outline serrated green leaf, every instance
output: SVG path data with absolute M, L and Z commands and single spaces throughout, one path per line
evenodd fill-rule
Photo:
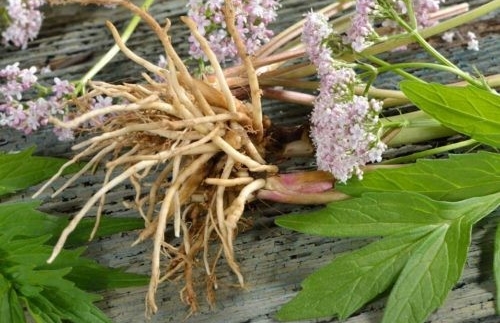
M 381 242 L 377 242 L 353 253 L 340 257 L 330 265 L 314 274 L 305 280 L 303 291 L 280 311 L 278 318 L 285 320 L 296 320 L 306 318 L 318 318 L 334 315 L 344 318 L 385 289 L 399 272 L 396 268 L 403 268 L 390 295 L 383 323 L 421 323 L 435 309 L 441 305 L 449 291 L 458 280 L 465 264 L 467 249 L 469 245 L 472 225 L 500 206 L 500 193 L 477 197 L 456 202 L 436 201 L 414 192 L 398 193 L 380 193 L 364 193 L 360 198 L 329 204 L 328 212 L 318 213 L 315 218 L 309 220 L 307 215 L 302 215 L 302 221 L 298 215 L 281 217 L 278 223 L 302 231 L 334 235 L 343 235 L 350 233 L 362 236 L 363 229 L 368 236 L 378 232 L 387 236 Z M 397 250 L 399 240 L 393 241 L 394 236 L 398 239 L 423 232 L 430 233 L 422 236 L 415 250 Z M 396 259 L 405 263 L 388 269 L 383 266 L 396 264 Z M 368 207 L 362 215 L 355 212 L 364 207 L 366 202 Z M 356 226 L 359 221 L 364 221 L 359 228 L 352 230 L 348 226 Z M 354 274 L 346 279 L 341 276 L 351 270 Z M 400 227 L 401 223 L 413 223 L 413 227 Z M 381 225 L 382 229 L 370 229 L 369 222 L 374 227 Z M 392 234 L 389 228 L 391 222 L 396 228 Z M 352 265 L 342 264 L 343 259 L 348 259 Z M 400 212 L 400 220 L 391 212 Z M 384 288 L 373 289 L 379 282 Z M 373 251 L 365 256 L 364 250 Z M 283 217 L 294 221 L 282 221 Z M 359 218 L 351 220 L 352 215 Z M 350 307 L 351 302 L 357 306 Z M 334 207 L 342 204 L 341 208 Z M 344 266 L 337 265 L 337 261 Z
M 70 321 L 77 323 L 111 323 L 110 319 L 105 316 L 98 308 L 91 304 L 94 300 L 99 299 L 94 296 L 89 298 L 90 294 L 81 295 L 81 290 L 76 289 L 76 293 L 68 292 L 69 288 L 67 286 L 62 288 L 47 286 L 41 294 L 30 298 L 24 298 L 25 302 L 30 313 L 36 322 L 44 323 L 51 322 L 58 323 Z
M 61 268 L 72 267 L 72 270 L 64 277 L 75 283 L 78 288 L 89 291 L 97 291 L 118 288 L 139 286 L 143 286 L 149 283 L 149 276 L 124 272 L 123 268 L 111 268 L 102 266 L 93 260 L 81 256 L 85 249 L 84 247 L 72 250 L 64 250 L 56 259 L 52 264 L 41 263 L 36 269 L 57 269 Z
M 420 230 L 414 232 L 395 235 L 382 239 L 354 252 L 340 256 L 331 263 L 317 271 L 305 279 L 302 283 L 303 288 L 295 298 L 280 309 L 277 314 L 277 318 L 282 321 L 338 316 L 341 320 L 351 315 L 365 304 L 384 291 L 393 283 L 409 257 L 412 251 L 419 243 L 420 239 L 428 234 L 430 230 Z
M 70 267 L 74 269 L 65 277 L 75 283 L 81 289 L 94 291 L 115 288 L 142 286 L 148 283 L 147 276 L 124 272 L 121 268 L 109 268 L 98 265 L 95 261 L 81 257 L 83 250 L 82 248 L 70 251 L 64 250 L 52 265 L 45 264 L 53 248 L 43 244 L 56 241 L 60 233 L 70 220 L 64 217 L 56 217 L 32 209 L 40 204 L 38 202 L 22 203 L 0 204 L 0 227 L 3 233 L 8 233 L 8 235 L 0 234 L 0 239 L 9 245 L 10 255 L 3 260 L 18 264 L 37 264 L 36 269 L 57 269 Z M 143 220 L 136 218 L 102 218 L 97 237 L 104 236 L 143 227 Z M 84 219 L 81 224 L 74 232 L 67 246 L 77 246 L 87 241 L 96 220 L 90 219 Z M 12 239 L 12 237 L 26 237 L 23 239 Z M 24 223 L 21 227 L 18 222 Z
M 144 285 L 149 281 L 147 276 L 129 273 L 125 273 L 122 269 L 106 268 L 89 259 L 82 257 L 83 248 L 72 250 L 62 250 L 60 254 L 52 264 L 45 263 L 52 251 L 53 246 L 45 245 L 50 239 L 52 233 L 58 235 L 67 223 L 68 219 L 55 217 L 33 210 L 37 203 L 13 203 L 0 206 L 0 275 L 7 277 L 8 281 L 15 287 L 10 295 L 14 295 L 18 303 L 6 303 L 4 299 L 0 299 L 2 305 L 11 308 L 13 315 L 18 313 L 15 306 L 19 304 L 20 299 L 24 300 L 26 307 L 36 322 L 59 322 L 63 321 L 97 323 L 109 322 L 105 315 L 93 304 L 99 297 L 87 293 L 82 290 L 97 290 Z M 118 232 L 143 222 L 118 219 L 104 220 L 105 228 L 101 233 L 105 234 Z M 93 224 L 89 223 L 80 234 L 88 234 Z M 41 236 L 42 233 L 51 233 Z M 113 227 L 114 222 L 118 225 Z
M 42 275 L 47 273 L 47 279 L 42 291 L 37 295 L 26 298 L 26 302 L 29 304 L 32 311 L 39 315 L 48 315 L 52 320 L 57 319 L 56 322 L 63 320 L 68 320 L 72 322 L 85 323 L 110 323 L 111 321 L 96 307 L 92 303 L 102 298 L 97 295 L 89 294 L 75 287 L 74 284 L 60 277 L 58 278 L 48 272 L 59 272 L 54 270 L 50 271 L 41 271 Z M 48 277 L 54 277 L 49 283 Z
M 300 232 L 315 235 L 337 237 L 355 237 L 382 236 L 403 231 L 417 227 L 432 226 L 441 220 L 435 205 L 429 203 L 429 198 L 421 195 L 399 192 L 389 193 L 384 192 L 380 193 L 364 193 L 361 198 L 355 198 L 328 204 L 325 208 L 310 213 L 279 216 L 275 221 L 277 225 Z M 402 204 L 405 208 L 399 208 Z
M 496 289 L 496 293 L 495 306 L 497 314 L 498 315 L 500 315 L 500 224 L 497 224 L 495 235 L 494 250 L 493 272 L 495 281 Z
M 415 164 L 407 165 L 399 168 L 381 169 L 365 172 L 363 180 L 352 179 L 345 184 L 336 184 L 336 189 L 351 196 L 359 196 L 365 192 L 387 192 L 410 191 L 417 192 L 437 200 L 456 201 L 476 196 L 488 195 L 498 192 L 500 187 L 500 154 L 481 151 L 477 153 L 452 155 L 447 159 L 419 159 Z
M 384 313 L 382 323 L 422 323 L 436 309 L 441 306 L 450 290 L 457 282 L 461 275 L 464 266 L 469 245 L 472 226 L 468 221 L 454 221 L 451 225 L 445 224 L 437 227 L 412 254 L 391 291 Z
M 15 290 L 26 303 L 35 321 L 46 322 L 61 322 L 61 320 L 69 320 L 76 323 L 110 322 L 102 312 L 98 309 L 92 303 L 100 299 L 100 296 L 90 294 L 80 289 L 72 282 L 65 278 L 73 269 L 71 267 L 61 268 L 41 269 L 37 267 L 42 267 L 40 263 L 12 265 L 0 269 L 2 273 L 15 288 Z M 11 264 L 17 259 L 25 259 L 21 256 L 12 254 L 6 259 L 6 263 Z M 50 253 L 51 249 L 47 248 L 44 255 L 43 251 L 39 251 L 45 262 Z M 45 246 L 40 246 L 31 238 L 31 245 L 39 248 Z M 39 261 L 41 256 L 37 256 L 34 260 Z M 16 254 L 22 249 L 18 248 Z M 29 242 L 23 241 L 29 246 Z
M 497 207 L 500 197 L 500 193 L 497 193 L 498 199 L 491 199 L 491 196 L 473 198 L 457 202 L 435 201 L 426 196 L 411 192 L 370 192 L 364 194 L 360 197 L 328 204 L 325 208 L 309 213 L 280 216 L 275 222 L 280 226 L 300 232 L 317 235 L 336 237 L 356 237 L 383 236 L 423 227 L 433 227 L 442 222 L 452 221 L 462 216 L 476 214 L 484 214 L 483 210 L 489 210 L 487 214 Z
M 15 291 L 12 287 L 10 283 L 4 276 L 0 274 L 0 323 L 26 323 L 23 310 Z
M 403 92 L 416 106 L 436 119 L 445 126 L 459 132 L 463 133 L 480 142 L 496 147 L 500 147 L 500 100 L 500 96 L 485 90 L 471 86 L 463 87 L 454 87 L 433 83 L 429 84 L 416 81 L 405 80 L 400 83 L 400 87 Z
M 51 177 L 67 160 L 59 158 L 31 156 L 35 148 L 30 148 L 18 153 L 12 154 L 0 153 L 0 196 L 18 191 L 29 187 Z M 78 166 L 72 166 L 67 169 L 65 173 L 72 172 L 78 169 Z
M 27 202 L 4 203 L 0 204 L 0 226 L 2 233 L 7 235 L 10 237 L 17 236 L 34 237 L 49 234 L 59 234 L 67 221 L 65 218 L 52 216 L 45 214 L 34 209 L 41 204 L 37 201 Z
M 51 303 L 47 300 L 42 298 L 32 298 L 28 299 L 26 298 L 22 298 L 24 301 L 32 319 L 37 323 L 60 323 L 62 322 L 59 314 L 53 311 L 53 307 Z
M 144 220 L 140 218 L 116 217 L 103 217 L 100 221 L 98 229 L 94 238 L 109 236 L 115 234 L 144 228 Z M 65 246 L 69 248 L 82 245 L 88 242 L 91 233 L 95 224 L 95 219 L 91 218 L 84 218 L 79 224 L 68 238 Z M 50 242 L 54 243 L 57 241 L 58 235 Z M 67 219 L 63 228 L 62 226 L 61 231 L 69 221 Z
M 59 235 L 69 222 L 68 217 L 56 216 L 51 215 L 35 210 L 40 204 L 39 200 L 30 202 L 24 202 L 4 203 L 0 204 L 0 227 L 9 237 L 18 236 L 33 237 L 50 234 L 52 237 L 49 243 L 54 243 L 58 240 Z M 122 232 L 144 228 L 144 221 L 139 218 L 117 217 L 103 217 L 101 221 L 95 237 L 98 238 Z M 89 218 L 84 218 L 67 240 L 66 247 L 74 247 L 87 243 L 95 223 L 95 219 Z M 23 225 L 19 225 L 20 221 Z
M 15 290 L 11 288 L 9 294 L 9 304 L 10 316 L 10 320 L 9 320 L 5 322 L 14 323 L 24 323 L 26 322 L 23 308 L 21 304 L 17 294 Z M 2 317 L 4 312 L 2 310 Z
M 145 275 L 125 272 L 123 268 L 114 268 L 104 267 L 97 264 L 89 264 L 76 267 L 66 276 L 67 279 L 73 281 L 80 288 L 87 291 L 98 291 L 121 288 L 144 286 L 148 284 L 150 280 L 149 276 Z

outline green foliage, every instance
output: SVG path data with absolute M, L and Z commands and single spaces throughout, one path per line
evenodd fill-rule
M 500 225 L 497 225 L 496 231 L 495 232 L 494 251 L 493 268 L 493 272 L 495 280 L 496 286 L 496 311 L 499 316 L 500 314 Z
M 430 84 L 414 81 L 404 81 L 400 83 L 400 88 L 409 99 L 418 107 L 439 121 L 445 126 L 459 132 L 463 133 L 480 142 L 496 147 L 500 147 L 500 100 L 500 96 L 491 92 L 471 86 L 464 87 L 452 87 L 434 83 Z
M 302 291 L 291 301 L 281 308 L 277 315 L 278 319 L 283 321 L 325 317 L 337 315 L 341 319 L 345 319 L 362 306 L 387 289 L 395 280 L 410 256 L 410 251 L 414 249 L 421 239 L 429 233 L 425 229 L 411 233 L 397 234 L 370 244 L 363 248 L 353 252 L 339 256 L 336 260 L 315 272 L 302 282 Z
M 351 196 L 359 196 L 365 192 L 386 192 L 409 191 L 417 192 L 438 200 L 457 201 L 471 197 L 492 194 L 499 191 L 500 183 L 500 155 L 493 153 L 483 151 L 476 153 L 452 155 L 447 159 L 420 159 L 414 164 L 409 164 L 399 168 L 381 169 L 365 172 L 363 180 L 351 179 L 347 185 L 337 185 L 336 189 Z
M 358 237 L 383 236 L 423 227 L 434 227 L 437 223 L 455 220 L 456 217 L 460 217 L 463 213 L 472 214 L 481 213 L 484 207 L 490 207 L 475 202 L 474 198 L 464 200 L 456 202 L 436 201 L 423 195 L 411 192 L 371 192 L 363 194 L 360 198 L 356 198 L 329 204 L 326 208 L 311 213 L 306 216 L 299 214 L 281 216 L 275 221 L 280 226 L 300 232 L 322 236 L 339 237 Z
M 98 229 L 95 235 L 95 238 L 103 237 L 123 232 L 144 228 L 144 220 L 140 218 L 119 218 L 103 217 L 100 221 Z M 95 219 L 91 218 L 84 218 L 79 224 L 68 238 L 65 244 L 66 247 L 76 247 L 88 242 L 91 233 L 95 224 Z M 68 218 L 56 217 L 59 221 L 59 227 L 61 229 L 55 232 L 61 232 L 69 222 Z M 56 243 L 58 236 L 53 236 L 49 243 Z
M 28 237 L 34 237 L 49 234 L 52 236 L 48 243 L 53 244 L 57 241 L 58 235 L 69 223 L 69 219 L 65 217 L 49 215 L 36 210 L 40 203 L 39 201 L 30 201 L 32 202 L 14 203 L 6 203 L 0 204 L 0 227 L 9 227 L 9 235 L 22 235 Z M 138 229 L 143 227 L 144 223 L 142 219 L 138 218 L 112 218 L 102 217 L 98 230 L 96 234 L 96 238 L 107 236 L 117 233 Z M 81 221 L 79 225 L 68 238 L 66 243 L 66 247 L 76 247 L 88 242 L 89 237 L 95 223 L 95 219 L 90 218 L 86 218 Z M 17 225 L 19 219 L 23 220 L 23 226 Z
M 275 221 L 280 226 L 305 233 L 333 237 L 384 237 L 358 250 L 342 255 L 304 280 L 303 288 L 295 298 L 280 309 L 277 315 L 278 319 L 285 321 L 336 316 L 342 319 L 351 315 L 372 299 L 385 292 L 390 291 L 382 323 L 421 323 L 437 308 L 443 303 L 449 291 L 459 279 L 464 266 L 473 225 L 500 205 L 500 159 L 498 154 L 479 152 L 481 153 L 453 156 L 445 160 L 420 160 L 415 164 L 393 169 L 381 169 L 366 173 L 363 181 L 353 180 L 344 185 L 337 185 L 338 189 L 354 197 L 351 199 L 328 204 L 326 208 L 306 214 L 293 214 L 280 217 Z M 500 276 L 500 260 L 495 260 L 495 273 Z
M 394 284 L 387 303 L 383 323 L 421 323 L 434 310 L 441 305 L 449 291 L 458 280 L 464 266 L 471 233 L 472 225 L 495 209 L 500 203 L 500 193 L 472 198 L 456 202 L 436 201 L 415 192 L 374 192 L 364 194 L 357 198 L 330 204 L 328 208 L 315 212 L 311 217 L 307 215 L 292 215 L 280 217 L 276 222 L 281 226 L 303 232 L 333 236 L 358 236 L 383 235 L 384 238 L 352 253 L 337 258 L 329 265 L 316 272 L 305 280 L 302 285 L 303 289 L 293 300 L 280 309 L 277 316 L 279 320 L 296 320 L 331 316 L 348 317 L 362 306 Z
M 16 295 L 18 299 L 17 303 L 21 303 L 28 308 L 30 314 L 36 322 L 60 322 L 65 319 L 74 322 L 110 322 L 102 312 L 92 304 L 101 298 L 97 296 L 89 294 L 75 286 L 73 282 L 65 278 L 71 271 L 71 267 L 59 269 L 55 266 L 49 266 L 50 270 L 41 268 L 50 255 L 51 247 L 43 244 L 49 236 L 42 237 L 18 239 L 14 238 L 10 239 L 4 235 L 0 235 L 0 245 L 5 246 L 1 250 L 1 261 L 0 274 L 9 286 L 3 287 L 4 299 Z M 25 322 L 24 316 L 16 321 L 9 320 L 5 322 Z
M 59 158 L 31 156 L 34 150 L 34 147 L 15 154 L 0 153 L 0 196 L 3 195 L 27 188 L 48 178 L 57 172 L 57 170 L 67 161 Z M 76 170 L 77 166 L 73 166 L 68 169 L 67 172 L 71 172 Z
M 92 260 L 81 256 L 85 248 L 63 250 L 52 264 L 45 263 L 52 251 L 51 245 L 68 222 L 68 218 L 51 216 L 34 209 L 39 206 L 39 202 L 29 202 L 7 203 L 0 204 L 0 323 L 26 323 L 24 308 L 36 323 L 60 322 L 97 323 L 111 321 L 93 303 L 101 298 L 96 295 L 88 293 L 84 290 L 96 290 L 143 285 L 148 282 L 148 277 L 141 275 L 126 273 L 121 269 L 103 267 Z M 23 189 L 50 176 L 64 161 L 52 158 L 32 157 L 30 150 L 15 154 L 0 156 L 0 177 L 1 195 Z M 141 220 L 116 218 L 103 220 L 103 225 L 99 231 L 99 236 L 140 228 L 143 224 Z M 86 241 L 93 226 L 93 221 L 87 218 L 83 226 L 77 228 L 71 238 L 70 244 L 77 245 Z M 4 171 L 2 161 L 9 165 L 10 172 Z

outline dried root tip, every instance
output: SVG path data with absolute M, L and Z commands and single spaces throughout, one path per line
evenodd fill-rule
M 205 181 L 206 184 L 213 185 L 229 187 L 234 186 L 245 185 L 251 183 L 254 179 L 251 177 L 240 177 L 238 178 L 231 179 L 211 178 L 206 178 Z

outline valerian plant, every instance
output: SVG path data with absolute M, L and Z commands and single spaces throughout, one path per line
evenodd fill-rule
M 90 259 L 81 256 L 86 247 L 81 247 L 87 240 L 94 225 L 93 221 L 87 221 L 72 238 L 69 245 L 78 248 L 63 251 L 59 260 L 49 266 L 46 262 L 53 248 L 54 239 L 68 223 L 68 218 L 49 215 L 36 210 L 40 202 L 8 202 L 0 204 L 0 322 L 17 323 L 27 322 L 27 315 L 36 323 L 43 323 L 67 321 L 72 322 L 112 322 L 99 308 L 92 304 L 101 299 L 100 295 L 88 293 L 107 289 L 145 285 L 147 281 L 146 276 L 124 272 L 122 269 L 107 268 Z M 4 197 L 27 188 L 51 176 L 66 161 L 56 158 L 32 156 L 33 148 L 22 152 L 11 154 L 0 153 L 0 196 Z M 137 228 L 142 223 L 134 219 L 116 219 L 107 219 L 105 226 L 101 228 L 98 235 L 102 236 Z M 68 171 L 76 171 L 74 167 Z

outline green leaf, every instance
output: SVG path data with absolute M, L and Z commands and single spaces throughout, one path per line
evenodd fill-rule
M 115 234 L 144 228 L 144 220 L 140 218 L 116 217 L 102 217 L 100 221 L 98 229 L 94 238 L 109 236 Z M 66 247 L 70 248 L 75 246 L 79 246 L 88 242 L 91 233 L 95 224 L 95 218 L 84 218 L 79 224 L 68 238 L 66 243 Z M 59 234 L 69 221 L 66 219 L 64 225 L 51 242 L 55 243 Z
M 445 238 L 447 231 L 447 227 L 443 225 L 439 227 L 430 234 L 416 250 L 404 268 L 391 292 L 386 308 L 384 312 L 383 323 L 390 322 L 392 323 L 401 322 L 407 323 L 423 321 L 432 310 L 442 302 L 444 288 L 442 278 L 446 278 L 447 270 L 447 263 L 448 259 L 442 259 L 446 252 L 443 247 Z M 448 292 L 448 288 L 444 291 Z
M 139 286 L 143 286 L 149 283 L 149 277 L 146 275 L 142 275 L 131 273 L 127 273 L 121 268 L 112 268 L 101 266 L 93 260 L 86 258 L 80 256 L 85 250 L 85 248 L 70 250 L 64 250 L 56 259 L 52 264 L 41 263 L 36 269 L 57 269 L 61 268 L 72 267 L 72 270 L 64 277 L 75 283 L 77 287 L 89 291 L 97 291 L 118 288 Z
M 383 323 L 422 323 L 430 313 L 442 304 L 449 291 L 458 280 L 463 269 L 470 240 L 472 225 L 500 206 L 500 193 L 477 197 L 455 202 L 436 201 L 414 192 L 404 192 L 394 193 L 380 192 L 378 193 L 365 193 L 359 198 L 330 204 L 327 209 L 315 212 L 312 217 L 295 215 L 281 217 L 277 220 L 277 224 L 304 232 L 334 236 L 356 235 L 360 236 L 385 235 L 384 239 L 373 243 L 360 250 L 337 258 L 334 262 L 318 271 L 306 279 L 303 284 L 304 289 L 290 302 L 283 307 L 278 314 L 279 320 L 293 320 L 331 316 L 345 318 L 396 282 L 390 294 Z
M 496 310 L 497 314 L 500 314 L 500 224 L 498 224 L 496 228 L 495 237 L 494 248 L 494 252 L 493 271 L 496 287 L 496 302 L 495 300 Z
M 452 155 L 447 159 L 419 159 L 416 163 L 397 168 L 386 168 L 365 172 L 363 180 L 352 179 L 345 184 L 336 184 L 336 189 L 351 196 L 359 196 L 365 192 L 387 192 L 410 191 L 417 192 L 437 200 L 456 201 L 476 196 L 488 195 L 498 192 L 500 185 L 500 154 L 482 151 L 477 153 Z
M 55 235 L 60 233 L 68 221 L 65 218 L 48 215 L 34 209 L 40 205 L 40 201 L 34 201 L 32 202 L 24 202 L 4 203 L 0 204 L 0 227 L 3 234 L 8 234 L 8 236 L 16 236 L 35 237 L 48 234 L 52 234 Z
M 31 156 L 35 148 L 31 148 L 21 152 L 13 154 L 0 153 L 0 196 L 18 191 L 29 187 L 51 177 L 67 160 L 58 158 L 46 157 L 41 157 Z M 75 171 L 79 166 L 68 167 L 65 173 Z
M 24 311 L 19 312 L 20 299 L 36 322 L 60 322 L 68 320 L 72 322 L 109 322 L 105 315 L 92 303 L 100 298 L 84 291 L 145 285 L 149 280 L 147 276 L 124 272 L 124 270 L 104 267 L 91 260 L 81 256 L 85 248 L 70 250 L 63 250 L 52 264 L 46 263 L 54 247 L 45 244 L 51 241 L 51 236 L 58 236 L 68 222 L 67 217 L 56 217 L 34 210 L 38 205 L 38 201 L 29 203 L 12 203 L 0 205 L 0 278 L 4 278 L 8 285 L 4 286 L 0 283 L 0 323 L 5 309 L 10 309 L 12 318 L 5 322 L 25 322 L 15 321 L 14 316 L 20 313 L 24 319 Z M 101 235 L 114 233 L 143 226 L 143 221 L 129 218 L 110 218 L 103 220 L 103 229 L 99 231 Z M 92 219 L 86 219 L 85 224 L 76 234 L 73 243 L 81 243 L 84 236 L 86 241 L 93 226 Z
M 400 83 L 400 87 L 403 92 L 416 106 L 436 119 L 445 126 L 459 132 L 463 133 L 480 142 L 496 147 L 500 147 L 500 100 L 500 96 L 488 91 L 471 86 L 463 87 L 454 87 L 433 83 L 429 84 L 416 81 L 405 80 Z
M 23 202 L 6 203 L 0 204 L 0 228 L 11 236 L 17 236 L 34 237 L 49 234 L 53 236 L 49 243 L 55 243 L 59 235 L 69 222 L 67 217 L 49 215 L 34 209 L 40 205 L 39 201 Z M 139 218 L 115 217 L 102 217 L 99 228 L 95 237 L 98 238 L 122 232 L 139 229 L 144 227 L 144 221 Z M 89 218 L 84 218 L 67 240 L 66 247 L 72 247 L 81 245 L 87 243 L 95 223 L 95 219 Z M 20 221 L 23 225 L 19 225 Z
M 22 323 L 26 322 L 23 308 L 16 292 L 12 287 L 9 292 L 9 305 L 10 317 L 8 321 L 6 322 L 13 323 Z M 6 312 L 1 311 L 2 315 Z
M 0 319 L 0 323 L 26 323 L 23 310 L 15 291 L 9 281 L 2 275 L 0 275 L 0 312 L 1 314 Z
M 331 263 L 312 274 L 301 283 L 303 288 L 295 298 L 280 309 L 277 314 L 277 318 L 282 321 L 307 319 L 337 316 L 341 319 L 347 318 L 365 304 L 384 291 L 393 283 L 409 257 L 411 252 L 419 243 L 420 239 L 428 234 L 430 230 L 419 230 L 414 232 L 395 235 L 382 239 L 354 252 L 340 256 Z
M 43 304 L 42 312 L 48 314 L 63 320 L 70 320 L 71 322 L 86 323 L 107 323 L 111 321 L 96 307 L 92 303 L 102 298 L 97 295 L 89 294 L 78 288 L 71 282 L 63 278 L 72 268 L 58 270 L 37 270 L 35 275 L 28 271 L 21 273 L 18 278 L 18 283 L 22 283 L 32 285 L 42 284 L 43 288 L 38 294 L 34 295 L 25 296 L 26 301 L 29 303 L 31 308 L 38 308 Z
M 89 294 L 78 287 L 65 277 L 73 271 L 72 267 L 62 267 L 47 265 L 46 261 L 53 249 L 49 246 L 40 245 L 49 237 L 38 237 L 34 238 L 13 240 L 2 251 L 2 261 L 0 267 L 0 273 L 8 282 L 19 299 L 23 299 L 36 322 L 60 322 L 65 319 L 76 323 L 111 322 L 93 303 L 101 297 Z M 65 249 L 60 256 L 65 257 Z M 9 307 L 15 309 L 10 301 Z
M 451 224 L 444 224 L 438 227 L 412 254 L 400 275 L 392 290 L 387 303 L 382 323 L 417 323 L 424 322 L 429 315 L 443 303 L 448 293 L 460 277 L 465 263 L 470 240 L 472 225 L 469 221 L 456 221 Z
M 442 222 L 451 221 L 463 216 L 474 214 L 484 214 L 483 210 L 490 210 L 488 213 L 495 209 L 499 202 L 493 199 L 493 204 L 483 202 L 483 198 L 479 197 L 457 202 L 435 201 L 426 196 L 411 192 L 370 192 L 364 194 L 360 197 L 328 204 L 326 208 L 306 214 L 295 214 L 282 216 L 275 220 L 277 225 L 303 233 L 325 236 L 338 237 L 356 237 L 383 236 L 422 227 L 433 227 Z M 489 195 L 486 201 L 491 201 Z

